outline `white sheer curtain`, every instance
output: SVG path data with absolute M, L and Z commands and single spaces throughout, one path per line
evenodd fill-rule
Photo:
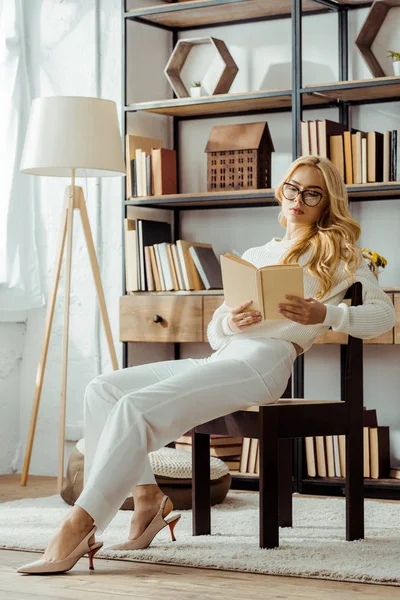
M 25 45 L 23 11 L 23 0 L 0 0 L 0 192 L 0 320 L 9 320 L 16 311 L 23 311 L 43 305 L 43 297 L 41 289 L 35 240 L 35 229 L 34 178 L 20 173 L 20 164 L 31 101 L 25 55 Z

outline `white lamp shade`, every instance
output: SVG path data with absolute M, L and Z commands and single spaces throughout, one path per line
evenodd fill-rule
M 99 177 L 126 174 L 115 102 L 97 98 L 56 96 L 33 99 L 20 171 L 28 174 L 61 177 L 70 177 L 74 168 L 76 177 Z

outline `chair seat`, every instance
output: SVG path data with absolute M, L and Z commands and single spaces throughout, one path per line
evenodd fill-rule
M 315 405 L 319 404 L 323 405 L 330 404 L 343 404 L 343 401 L 339 400 L 313 400 L 301 398 L 298 399 L 294 398 L 281 398 L 277 403 L 273 403 L 268 405 L 263 405 L 267 408 L 270 407 L 306 405 Z M 252 412 L 259 412 L 261 406 L 252 406 L 242 410 Z

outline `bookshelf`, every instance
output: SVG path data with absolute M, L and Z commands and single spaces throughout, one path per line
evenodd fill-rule
M 135 112 L 167 116 L 172 120 L 174 145 L 179 166 L 179 127 L 184 121 L 255 114 L 292 113 L 292 159 L 300 155 L 300 123 L 303 118 L 303 111 L 334 107 L 339 109 L 339 121 L 350 124 L 350 106 L 400 101 L 400 78 L 386 77 L 349 81 L 348 76 L 348 15 L 349 11 L 369 7 L 374 3 L 360 0 L 261 0 L 195 0 L 167 3 L 162 0 L 154 0 L 153 5 L 137 9 L 135 0 L 122 0 L 123 40 L 123 77 L 122 92 L 124 117 L 123 132 L 127 132 L 127 121 L 130 114 Z M 179 32 L 191 30 L 291 18 L 292 46 L 292 85 L 290 89 L 263 90 L 197 98 L 175 98 L 129 104 L 126 97 L 127 67 L 127 22 L 134 22 L 171 33 L 171 52 L 177 41 Z M 338 43 L 339 81 L 323 84 L 302 86 L 302 18 L 325 12 L 337 13 L 338 22 Z M 211 193 L 178 193 L 173 195 L 126 198 L 123 187 L 123 217 L 129 205 L 168 209 L 173 212 L 175 239 L 179 238 L 180 212 L 189 210 L 267 206 L 276 206 L 273 189 L 265 189 Z M 307 478 L 303 440 L 297 439 L 294 446 L 294 470 L 293 491 L 307 494 L 344 495 L 344 480 L 339 478 Z M 391 183 L 357 184 L 347 186 L 351 202 L 400 199 L 400 181 Z M 400 480 L 365 480 L 365 497 L 400 499 Z M 292 379 L 292 396 L 298 398 L 304 397 L 304 359 L 302 355 L 296 361 Z M 233 486 L 239 489 L 258 489 L 258 476 L 233 473 Z M 123 343 L 123 367 L 128 365 L 128 341 Z M 197 295 L 208 297 L 206 292 L 173 292 L 174 295 Z M 180 343 L 174 342 L 174 358 L 180 358 Z M 400 343 L 400 325 L 394 335 L 394 343 Z M 125 267 L 123 263 L 123 296 L 125 293 Z M 168 296 L 168 292 L 144 293 Z M 341 346 L 341 357 L 346 347 Z M 128 35 L 133 35 L 131 27 Z

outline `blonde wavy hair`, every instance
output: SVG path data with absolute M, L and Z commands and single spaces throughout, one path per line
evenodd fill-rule
M 334 274 L 339 264 L 343 259 L 345 272 L 351 281 L 354 281 L 354 269 L 358 267 L 362 260 L 361 250 L 356 245 L 361 233 L 360 225 L 351 216 L 348 205 L 348 194 L 342 178 L 336 166 L 327 158 L 312 156 L 305 156 L 297 159 L 290 166 L 285 176 L 275 190 L 276 198 L 282 206 L 283 199 L 282 188 L 285 181 L 289 181 L 298 168 L 304 166 L 310 166 L 319 170 L 324 178 L 328 192 L 328 197 L 323 199 L 325 206 L 318 220 L 310 226 L 306 232 L 290 247 L 281 260 L 283 264 L 297 262 L 302 255 L 311 250 L 310 258 L 306 265 L 310 274 L 319 280 L 321 288 L 317 295 L 319 299 L 325 296 L 332 288 L 334 284 Z M 287 228 L 287 220 L 281 211 L 279 218 L 279 222 L 283 227 Z

